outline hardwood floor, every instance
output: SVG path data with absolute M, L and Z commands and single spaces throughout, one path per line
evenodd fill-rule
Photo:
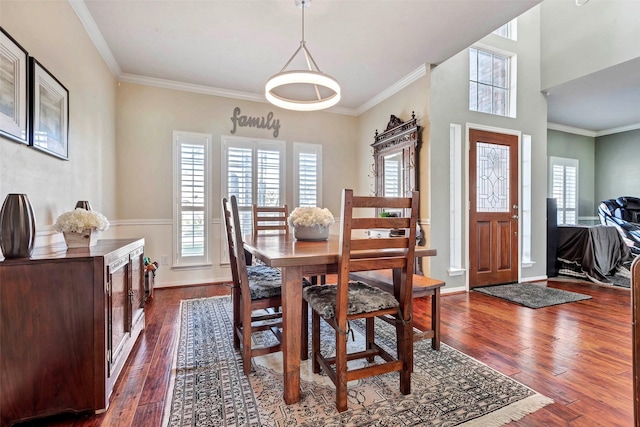
M 442 341 L 553 399 L 554 403 L 509 425 L 514 426 L 633 426 L 633 412 L 630 291 L 624 289 L 603 287 L 588 283 L 549 281 L 548 286 L 591 295 L 594 299 L 533 310 L 476 292 L 443 295 L 441 317 Z M 110 427 L 115 426 L 155 427 L 161 425 L 162 411 L 166 396 L 177 329 L 180 300 L 227 294 L 230 289 L 222 284 L 158 290 L 147 309 L 147 327 L 136 346 L 116 388 L 108 412 L 100 415 L 65 415 L 22 424 L 32 426 Z M 415 318 L 419 324 L 428 324 L 430 309 L 428 300 L 416 301 Z

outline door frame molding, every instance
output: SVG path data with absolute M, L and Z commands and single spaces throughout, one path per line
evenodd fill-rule
M 464 245 L 465 261 L 467 274 L 465 276 L 465 290 L 469 292 L 470 250 L 469 240 L 470 224 L 470 217 L 469 213 L 470 205 L 470 174 L 469 167 L 470 161 L 469 157 L 470 149 L 470 130 L 479 130 L 502 134 L 513 135 L 518 137 L 518 165 L 521 166 L 522 162 L 522 131 L 518 130 L 467 122 L 465 124 L 465 141 L 464 166 L 465 176 L 463 193 L 466 201 L 465 218 L 465 236 Z M 518 220 L 518 283 L 522 278 L 522 223 Z M 522 206 L 522 168 L 518 166 L 518 206 Z

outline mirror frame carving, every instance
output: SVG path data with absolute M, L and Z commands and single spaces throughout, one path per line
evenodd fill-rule
M 420 137 L 420 128 L 417 124 L 417 120 L 413 111 L 412 118 L 404 123 L 394 115 L 392 115 L 385 131 L 379 134 L 377 130 L 375 134 L 374 143 L 371 145 L 373 149 L 375 184 L 375 196 L 384 196 L 384 157 L 400 152 L 402 156 L 403 183 L 405 187 L 404 192 L 405 196 L 409 195 L 411 191 L 418 190 L 417 180 L 418 174 L 418 160 L 417 153 L 421 142 Z

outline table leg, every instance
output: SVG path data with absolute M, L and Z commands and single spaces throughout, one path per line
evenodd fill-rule
M 440 288 L 436 288 L 433 293 L 431 297 L 431 301 L 432 313 L 431 317 L 432 321 L 432 329 L 434 335 L 432 339 L 432 347 L 435 351 L 440 349 Z
M 282 277 L 283 341 L 282 345 L 283 361 L 284 399 L 286 404 L 297 403 L 300 399 L 300 360 L 302 300 L 302 267 L 282 267 Z

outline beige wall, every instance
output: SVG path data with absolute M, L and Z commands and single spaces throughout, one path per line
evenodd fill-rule
M 404 121 L 410 120 L 414 111 L 419 125 L 422 129 L 421 142 L 418 153 L 418 159 L 419 171 L 417 179 L 420 196 L 420 217 L 419 221 L 425 237 L 425 244 L 429 245 L 430 227 L 430 196 L 429 192 L 430 184 L 430 133 L 429 129 L 430 115 L 430 89 L 429 70 L 427 66 L 426 75 L 420 78 L 400 91 L 362 114 L 358 118 L 358 154 L 356 160 L 359 171 L 359 181 L 357 190 L 362 194 L 373 194 L 375 189 L 374 177 L 371 172 L 373 164 L 373 152 L 371 147 L 376 130 L 380 133 L 384 131 L 392 113 Z M 429 272 L 427 261 L 423 267 L 426 275 Z
M 64 161 L 18 143 L 0 137 L 0 197 L 3 201 L 7 193 L 26 193 L 30 198 L 37 221 L 37 245 L 62 240 L 62 235 L 54 232 L 51 226 L 59 214 L 74 208 L 76 200 L 90 200 L 94 209 L 103 212 L 110 220 L 116 216 L 115 183 L 115 79 L 97 51 L 70 5 L 65 1 L 13 1 L 1 0 L 0 5 L 0 25 L 61 82 L 69 91 L 69 161 Z M 103 232 L 103 237 L 107 237 L 112 231 Z
M 172 131 L 176 130 L 211 134 L 212 180 L 211 192 L 212 232 L 210 238 L 212 265 L 206 268 L 185 270 L 172 270 L 168 266 L 161 266 L 155 282 L 159 287 L 226 280 L 230 278 L 228 267 L 220 264 L 221 251 L 226 243 L 221 240 L 220 213 L 221 187 L 221 136 L 231 135 L 232 125 L 231 117 L 235 107 L 239 107 L 242 114 L 260 118 L 271 112 L 280 122 L 279 134 L 275 138 L 272 130 L 244 127 L 238 128 L 233 136 L 286 141 L 288 182 L 292 182 L 293 142 L 323 144 L 323 203 L 335 216 L 339 218 L 341 189 L 347 187 L 355 187 L 358 183 L 358 170 L 352 165 L 358 149 L 357 118 L 325 112 L 294 112 L 280 109 L 266 103 L 259 103 L 128 83 L 120 83 L 118 88 L 117 115 L 117 163 L 119 236 L 145 236 L 148 255 L 160 262 L 163 255 L 171 259 L 172 237 L 172 212 L 173 170 Z M 293 207 L 293 188 L 288 185 L 286 202 Z

